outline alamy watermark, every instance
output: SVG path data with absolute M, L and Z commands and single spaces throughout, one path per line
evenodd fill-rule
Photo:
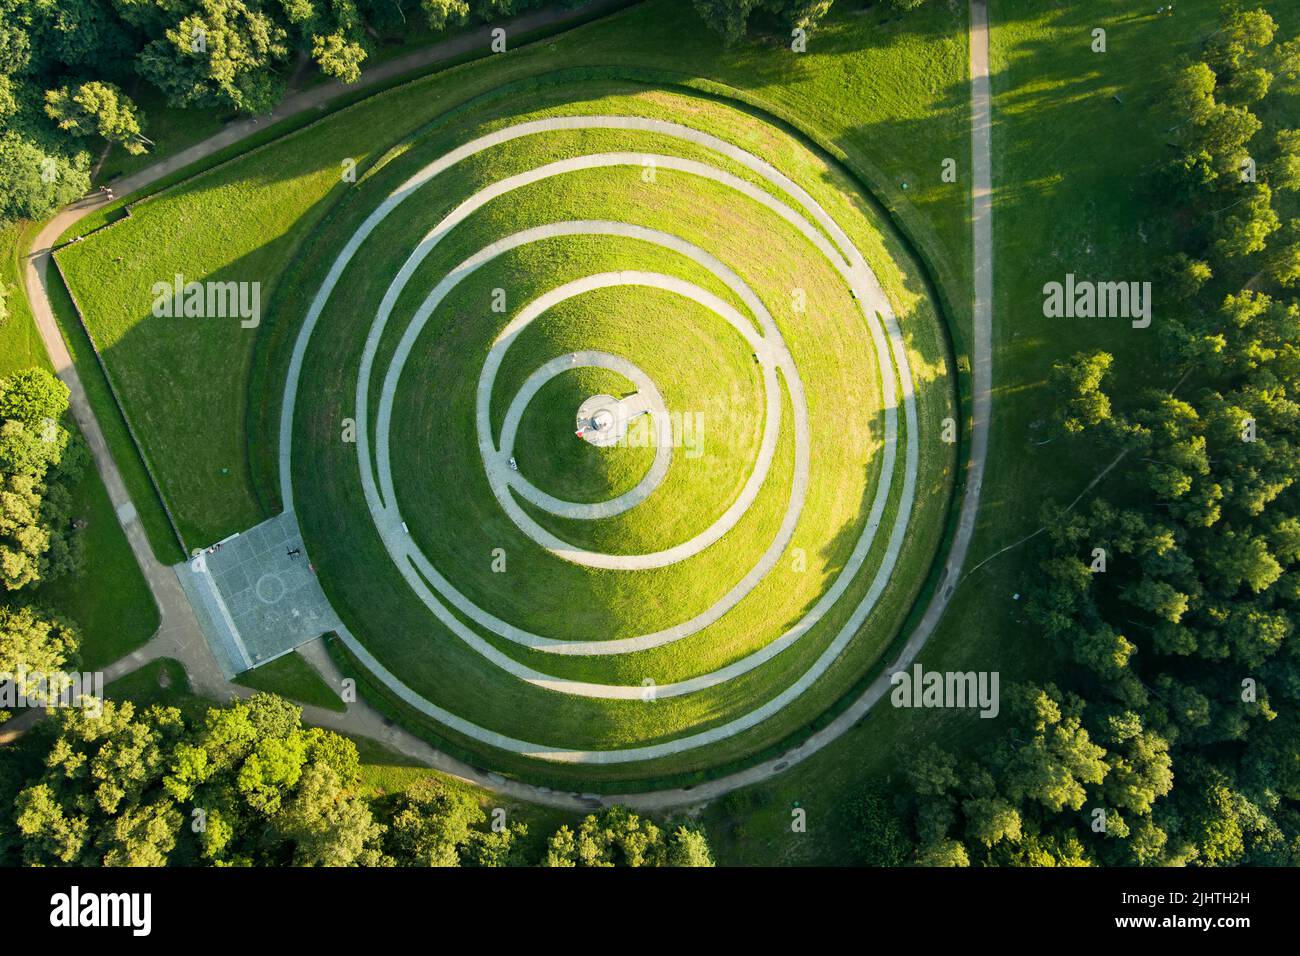
M 1101 282 L 1077 281 L 1071 272 L 1066 277 L 1064 283 L 1053 281 L 1043 285 L 1044 302 L 1043 315 L 1049 318 L 1129 318 L 1133 328 L 1143 329 L 1151 325 L 1152 313 L 1152 282 L 1105 281 Z
M 60 707 L 84 709 L 92 718 L 102 715 L 102 702 L 104 695 L 104 675 L 102 671 L 90 672 L 47 672 L 19 667 L 15 672 L 0 672 L 0 708 L 4 709 Z
M 902 670 L 890 674 L 890 681 L 894 688 L 891 694 L 891 702 L 895 708 L 979 708 L 981 718 L 996 718 L 1000 709 L 1000 672 L 961 672 L 925 671 L 920 663 L 915 663 L 910 671 Z
M 51 910 L 49 920 L 51 926 L 57 928 L 129 928 L 136 937 L 148 936 L 151 931 L 151 911 L 152 897 L 150 892 L 82 892 L 78 885 L 72 885 L 67 893 L 54 893 L 50 899 Z
M 684 450 L 684 457 L 689 460 L 700 458 L 704 452 L 704 439 L 705 417 L 703 413 L 671 411 L 662 423 L 656 424 L 651 415 L 640 416 L 628 422 L 624 435 L 615 447 L 639 448 L 667 446 Z
M 153 296 L 152 313 L 155 317 L 240 318 L 241 328 L 256 328 L 260 323 L 260 282 L 212 281 L 186 281 L 183 275 L 178 273 L 172 282 L 162 281 L 153 284 L 150 291 Z

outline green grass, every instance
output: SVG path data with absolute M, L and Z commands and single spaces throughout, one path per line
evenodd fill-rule
M 724 52 L 704 29 L 683 29 L 684 3 L 653 2 L 530 49 L 517 50 L 484 66 L 462 67 L 384 94 L 227 166 L 177 187 L 139 235 L 140 217 L 105 230 L 77 248 L 87 262 L 67 263 L 78 291 L 114 281 L 103 257 L 91 258 L 96 245 L 123 232 L 122 247 L 131 251 L 130 282 L 116 284 L 123 297 L 97 293 L 118 315 L 139 309 L 143 287 L 168 271 L 166 247 L 166 221 L 181 225 L 210 275 L 223 275 L 257 255 L 258 271 L 240 274 L 275 282 L 309 233 L 347 211 L 343 206 L 296 218 L 288 234 L 261 230 L 258 216 L 230 220 L 207 214 L 246 207 L 257 186 L 298 176 L 275 194 L 299 209 L 282 209 L 286 219 L 348 196 L 342 189 L 327 193 L 340 150 L 332 147 L 343 127 L 357 127 L 349 141 L 367 143 L 362 169 L 409 129 L 500 84 L 559 69 L 576 70 L 569 80 L 608 79 L 628 70 L 649 79 L 679 79 L 702 89 L 738 97 L 799 127 L 875 189 L 910 233 L 910 245 L 889 238 L 891 259 L 905 258 L 912 248 L 927 260 L 940 280 L 940 298 L 952 304 L 950 316 L 963 316 L 969 298 L 965 184 L 942 184 L 938 175 L 942 158 L 966 156 L 964 12 L 935 3 L 908 20 L 881 24 L 882 13 L 837 8 L 806 56 L 760 42 Z M 275 509 L 274 448 L 262 439 L 273 434 L 283 341 L 291 338 L 302 303 L 295 295 L 266 295 L 268 313 L 255 342 L 238 338 L 233 354 L 201 342 L 183 350 L 184 336 L 148 320 L 131 326 L 105 354 L 111 369 L 134 367 L 141 371 L 126 401 L 134 422 L 136 406 L 161 405 L 150 417 L 159 446 L 188 445 L 193 455 L 159 468 L 168 500 L 214 534 L 237 525 L 250 507 L 265 514 Z M 250 432 L 255 440 L 243 503 L 215 486 L 212 465 L 230 460 Z M 195 357 L 179 372 L 169 371 L 170 390 L 159 389 L 147 370 L 175 353 Z M 886 594 L 882 612 L 901 620 L 917 591 L 910 585 Z M 929 290 L 918 271 L 892 292 L 922 302 Z M 317 156 L 317 167 L 301 173 L 289 162 L 296 155 Z M 914 586 L 923 575 L 927 561 L 915 562 L 901 573 Z M 921 488 L 921 495 L 941 499 L 947 476 Z M 100 336 L 99 308 L 88 308 L 92 329 Z M 858 210 L 874 216 L 871 200 L 857 198 Z M 959 323 L 951 331 L 960 348 L 965 330 Z M 825 186 L 838 194 L 845 185 L 832 179 Z M 211 368 L 222 369 L 221 380 L 212 381 Z M 206 399 L 197 408 L 190 399 L 198 393 Z M 193 472 L 181 480 L 177 467 Z M 918 313 L 917 324 L 934 321 Z
M 153 705 L 176 707 L 192 721 L 199 721 L 214 702 L 193 693 L 183 665 L 179 661 L 169 658 L 161 658 L 146 664 L 134 671 L 108 684 L 104 696 L 113 701 L 129 700 L 141 708 Z
M 648 438 L 642 443 L 640 427 L 634 432 L 630 423 L 627 437 L 616 447 L 602 448 L 583 441 L 573 441 L 577 410 L 590 396 L 607 395 L 620 400 L 637 392 L 636 386 L 620 374 L 602 368 L 579 368 L 564 372 L 549 382 L 533 398 L 521 419 L 514 452 L 521 475 L 540 490 L 564 500 L 587 503 L 610 499 L 628 492 L 640 482 L 655 459 L 655 448 Z M 655 428 L 659 427 L 651 416 L 643 416 L 640 425 Z
M 130 94 L 145 119 L 143 133 L 154 141 L 147 154 L 133 155 L 118 147 L 112 148 L 95 178 L 95 182 L 104 183 L 131 175 L 218 132 L 235 117 L 232 113 L 212 109 L 176 108 L 167 106 L 165 95 L 149 83 L 139 82 Z
M 1069 500 L 1102 465 L 1060 455 L 1053 444 L 1042 445 L 1043 383 L 1051 363 L 1083 347 L 1113 350 L 1127 375 L 1147 372 L 1154 349 L 1128 328 L 1048 322 L 1040 317 L 1041 285 L 1068 272 L 1141 279 L 1165 222 L 1143 182 L 1166 153 L 1158 133 L 1174 123 L 1163 104 L 1163 74 L 1215 24 L 1217 2 L 1184 0 L 1173 19 L 1129 14 L 1119 5 L 1079 7 L 1001 0 L 991 9 L 996 129 L 996 415 L 982 500 L 986 506 L 970 556 L 975 563 L 1036 528 L 1034 501 L 1048 494 Z M 792 81 L 788 55 L 761 43 L 718 55 L 702 31 L 683 28 L 655 2 L 582 32 L 585 57 L 695 74 L 705 62 L 712 78 L 787 111 L 844 153 L 848 166 L 875 186 L 894 185 L 886 197 L 933 268 L 958 320 L 951 330 L 962 353 L 969 292 L 965 204 L 944 190 L 966 190 L 966 180 L 947 188 L 931 172 L 946 155 L 967 166 L 964 12 L 951 17 L 945 4 L 931 3 L 922 16 L 877 29 L 875 17 L 838 4 Z M 907 754 L 933 739 L 959 751 L 999 732 L 1000 721 L 982 721 L 962 712 L 878 710 L 845 737 L 765 785 L 709 807 L 704 816 L 720 860 L 726 863 L 845 863 L 854 859 L 846 835 L 852 803 L 866 781 L 894 775 Z M 1004 680 L 1049 677 L 1061 663 L 1029 626 L 1010 597 L 1032 572 L 1028 547 L 1006 552 L 965 581 L 922 657 L 928 669 L 999 669 Z M 1088 51 L 1089 30 L 1098 24 L 1109 28 L 1110 50 L 1101 60 Z M 790 809 L 797 802 L 810 814 L 807 834 L 790 833 Z M 1292 32 L 1296 14 L 1275 2 L 1263 4 Z M 905 177 L 912 186 L 903 200 L 895 187 Z M 568 36 L 556 52 L 572 62 Z
M 106 442 L 129 493 L 154 554 L 159 560 L 169 564 L 183 560 L 186 554 L 168 516 L 163 502 L 111 387 L 95 354 L 93 345 L 77 316 L 77 308 L 58 269 L 52 263 L 47 287 L 50 304 Z
M 491 73 L 473 64 L 385 93 L 135 207 L 131 216 L 60 255 L 155 472 L 188 542 L 209 540 L 252 523 L 277 504 L 265 435 L 273 434 L 280 359 L 301 311 L 301 284 L 279 293 L 277 284 L 305 240 L 356 204 L 332 202 L 358 194 L 337 183 L 337 160 L 360 141 L 375 147 L 359 161 L 399 164 L 410 145 L 383 152 L 402 132 L 501 84 L 563 67 L 580 71 L 533 87 L 534 99 L 565 82 L 613 79 L 621 71 L 680 79 L 711 91 L 729 93 L 796 124 L 874 185 L 912 230 L 922 254 L 941 262 L 949 299 L 962 302 L 965 259 L 963 191 L 938 181 L 939 162 L 963 145 L 951 122 L 965 114 L 960 85 L 965 50 L 951 13 L 928 10 L 905 28 L 879 24 L 877 14 L 834 16 L 811 53 L 803 58 L 760 44 L 722 53 L 708 34 L 665 30 L 659 2 L 572 32 L 554 42 L 495 59 Z M 147 317 L 148 286 L 181 270 L 187 277 L 262 280 L 267 313 L 256 336 L 231 324 L 183 324 Z M 880 625 L 822 695 L 809 695 L 808 713 L 791 715 L 790 723 L 807 723 L 860 675 L 910 609 L 942 522 L 941 508 L 926 510 L 934 524 L 920 529 L 898 572 L 906 582 L 884 595 Z M 741 657 L 781 620 L 792 620 L 818 589 L 804 585 L 783 594 L 766 632 L 745 633 L 737 624 L 729 641 L 609 666 L 672 676 Z M 809 508 L 824 530 L 808 532 L 818 568 L 829 568 L 847 552 L 868 478 L 860 463 L 831 509 Z M 818 194 L 838 197 L 834 216 L 879 214 L 840 172 L 807 160 L 796 172 L 813 176 Z M 934 321 L 925 280 L 917 269 L 890 288 L 904 320 L 921 328 Z M 948 404 L 938 338 L 924 332 L 914 354 L 935 411 Z M 942 449 L 928 448 L 923 498 L 942 501 L 951 474 Z M 779 512 L 775 494 L 736 543 L 743 552 Z M 876 235 L 868 252 L 878 264 L 908 254 L 908 245 Z M 740 141 L 762 153 L 779 134 L 752 122 Z M 329 414 L 346 393 L 316 410 L 319 426 L 336 433 L 340 419 Z M 803 664 L 832 633 L 829 620 L 820 634 L 802 642 Z M 742 680 L 728 690 L 733 706 L 759 692 Z M 711 62 L 707 78 L 683 74 L 683 65 Z M 693 583 L 685 594 L 702 606 L 709 589 Z M 658 614 L 667 614 L 682 597 L 669 589 Z M 860 110 L 844 116 L 846 82 Z M 691 111 L 706 115 L 711 108 L 702 99 Z M 659 734 L 678 732 L 655 718 Z M 246 443 L 250 432 L 258 445 L 250 457 Z M 776 467 L 789 470 L 787 447 Z M 913 122 L 921 116 L 938 117 L 932 125 Z M 420 534 L 433 540 L 432 520 Z M 912 186 L 902 203 L 901 181 Z M 235 215 L 256 208 L 266 215 Z M 762 676 L 771 686 L 776 668 Z M 808 579 L 820 586 L 821 570 Z
M 87 523 L 80 532 L 84 549 L 84 565 L 79 573 L 40 585 L 33 593 L 33 598 L 64 613 L 76 624 L 80 637 L 80 662 L 83 669 L 101 669 L 146 643 L 158 629 L 160 618 L 158 608 L 132 552 L 98 473 L 91 464 L 73 489 L 72 514 Z
M 1154 171 L 1171 156 L 1163 132 L 1178 122 L 1166 93 L 1170 75 L 1217 25 L 1220 4 L 1214 0 L 1180 2 L 1174 17 L 1155 17 L 1153 7 L 1133 14 L 1121 4 L 1075 5 L 1003 0 L 990 5 L 994 103 L 995 413 L 979 523 L 970 554 L 971 567 L 1038 528 L 1037 500 L 1072 500 L 1106 464 L 1074 446 L 1066 456 L 1044 433 L 1049 409 L 1045 384 L 1051 365 L 1083 349 L 1102 348 L 1115 354 L 1117 374 L 1127 382 L 1167 380 L 1153 344 L 1162 309 L 1158 284 L 1153 328 L 1135 331 L 1124 322 L 1046 320 L 1041 313 L 1042 285 L 1071 271 L 1080 278 L 1149 279 L 1175 228 L 1151 182 Z M 765 785 L 712 804 L 703 816 L 722 864 L 852 863 L 852 805 L 868 782 L 897 776 L 907 755 L 932 740 L 960 753 L 1005 731 L 1004 722 L 961 713 L 876 708 L 867 720 L 832 745 Z M 1011 599 L 1035 575 L 1032 543 L 1007 551 L 967 577 L 921 657 L 927 669 L 999 669 L 1004 689 L 1013 680 L 1047 680 L 1067 666 Z M 1280 2 L 1263 2 L 1288 36 L 1300 27 L 1300 14 Z M 808 812 L 808 833 L 790 832 L 790 809 L 796 801 Z M 1108 53 L 1090 53 L 1091 28 L 1108 29 Z
M 21 255 L 37 233 L 37 224 L 26 222 L 0 226 L 0 250 L 4 251 L 0 263 L 0 285 L 4 286 L 8 294 L 6 298 L 7 317 L 0 321 L 0 376 L 6 376 L 14 372 L 36 367 L 50 370 L 50 363 L 26 300 L 22 279 Z
M 338 695 L 306 660 L 295 651 L 284 655 L 237 676 L 235 683 L 257 690 L 275 693 L 301 704 L 320 707 L 338 712 L 346 712 L 346 706 Z

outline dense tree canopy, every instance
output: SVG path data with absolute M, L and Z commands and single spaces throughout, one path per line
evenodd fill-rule
M 196 723 L 174 708 L 105 702 L 99 717 L 83 709 L 62 709 L 37 729 L 25 752 L 41 759 L 0 761 L 0 862 L 58 865 L 520 866 L 538 862 L 524 823 L 507 821 L 501 808 L 489 816 L 471 792 L 423 775 L 398 794 L 374 797 L 360 793 L 360 760 L 353 742 L 329 731 L 302 726 L 300 708 L 277 696 L 265 693 L 211 709 Z M 576 833 L 563 825 L 548 842 L 545 863 L 558 866 L 594 865 L 712 866 L 712 854 L 702 832 L 679 824 L 666 831 L 620 806 L 583 820 Z
M 11 592 L 76 570 L 80 561 L 80 541 L 73 527 L 69 483 L 79 475 L 86 458 L 83 444 L 60 423 L 67 407 L 68 388 L 44 370 L 29 370 L 0 381 L 0 586 Z
M 676 866 L 693 867 L 714 865 L 705 837 L 695 828 L 680 824 L 667 833 L 653 822 L 621 806 L 613 806 L 599 814 L 586 817 L 575 832 L 564 825 L 549 839 L 545 864 L 551 867 Z
M 438 31 L 473 18 L 490 21 L 538 4 L 539 0 L 0 0 L 0 223 L 23 218 L 40 219 L 87 191 L 93 156 L 110 144 L 134 153 L 147 151 L 146 120 L 134 100 L 145 83 L 161 92 L 170 106 L 256 114 L 269 112 L 281 98 L 301 55 L 325 75 L 351 84 L 380 43 L 401 38 L 418 19 Z

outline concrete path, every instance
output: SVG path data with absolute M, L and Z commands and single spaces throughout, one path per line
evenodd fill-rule
M 368 428 L 357 426 L 357 449 L 368 500 L 378 525 L 402 526 L 390 467 L 389 444 L 392 410 L 402 370 L 421 331 L 438 306 L 464 278 L 506 252 L 535 242 L 574 235 L 632 238 L 673 250 L 705 268 L 737 294 L 758 316 L 765 332 L 757 351 L 763 373 L 767 400 L 763 437 L 755 464 L 739 495 L 709 527 L 687 541 L 657 552 L 638 554 L 606 554 L 579 549 L 551 533 L 522 509 L 505 488 L 499 455 L 485 455 L 489 480 L 500 506 L 529 538 L 565 561 L 606 570 L 635 571 L 669 566 L 694 556 L 722 538 L 740 520 L 761 491 L 775 454 L 780 426 L 780 392 L 775 381 L 779 368 L 789 388 L 795 419 L 795 473 L 785 519 L 777 536 L 783 547 L 769 556 L 773 565 L 792 536 L 805 499 L 809 470 L 807 403 L 798 371 L 770 315 L 753 291 L 735 273 L 705 251 L 669 233 L 620 222 L 577 220 L 537 226 L 498 240 L 449 271 L 424 302 L 399 341 L 383 383 L 376 426 L 376 449 L 379 494 L 375 494 L 370 466 Z M 634 275 L 615 274 L 578 279 L 527 305 L 503 331 L 501 340 L 490 350 L 477 390 L 477 416 L 480 444 L 488 437 L 489 408 L 495 373 L 509 344 L 530 322 L 553 304 L 602 286 L 641 284 Z M 357 421 L 370 418 L 367 405 L 369 373 L 391 311 L 381 307 L 367 341 L 358 384 Z M 577 157 L 546 166 L 548 177 L 595 166 L 601 157 Z M 750 323 L 730 307 L 720 315 L 744 334 Z M 400 277 L 385 296 L 385 302 L 395 301 L 405 283 Z M 411 549 L 410 539 L 404 533 L 392 539 L 396 548 Z M 689 284 L 679 292 L 705 306 Z M 450 232 L 441 224 L 430 235 L 440 238 Z M 535 180 L 536 170 L 511 179 Z M 464 205 L 480 205 L 481 192 Z M 389 505 L 376 511 L 381 496 Z
M 641 117 L 601 116 L 559 118 L 516 124 L 463 145 L 418 172 L 379 205 L 344 246 L 313 301 L 298 340 L 289 373 L 281 421 L 281 484 L 285 501 L 293 500 L 289 483 L 295 394 L 306 344 L 326 301 L 353 256 L 385 217 L 416 190 L 459 161 L 482 150 L 519 137 L 559 129 L 639 129 L 684 139 L 717 151 L 754 170 L 798 200 L 849 255 L 849 261 L 803 218 L 769 193 L 706 164 L 674 157 L 627 153 L 600 154 L 556 162 L 495 183 L 465 201 L 426 236 L 404 264 L 385 295 L 364 352 L 358 383 L 358 451 L 369 504 L 375 514 L 387 513 L 395 497 L 385 455 L 386 409 L 381 395 L 378 488 L 369 476 L 367 396 L 371 371 L 383 326 L 407 280 L 436 244 L 474 209 L 514 188 L 574 169 L 622 165 L 643 167 L 646 160 L 723 183 L 773 210 L 795 226 L 843 273 L 856 294 L 873 335 L 881 371 L 886 413 L 885 462 L 868 526 L 874 530 L 892 481 L 897 429 L 897 396 L 888 356 L 891 346 L 902 377 L 909 441 L 901 524 L 910 513 L 916 470 L 916 419 L 906 352 L 886 297 L 848 237 L 807 193 L 767 163 L 740 148 L 689 127 Z M 715 620 L 754 586 L 747 577 L 729 597 L 689 624 L 622 642 L 568 642 L 527 634 L 465 601 L 409 541 L 398 516 L 388 537 L 396 560 L 409 555 L 425 578 L 477 623 L 526 646 L 563 653 L 622 653 L 679 639 Z M 483 641 L 440 605 L 417 576 L 407 573 L 414 589 L 454 633 L 516 676 L 571 693 L 625 696 L 635 691 L 577 683 L 561 684 L 524 668 Z M 712 270 L 737 293 L 773 336 L 776 328 L 761 302 L 737 276 L 710 255 L 666 234 L 641 229 L 635 236 L 676 248 Z M 496 254 L 507 238 L 453 270 L 421 306 L 400 347 L 409 350 L 420 327 L 450 288 L 486 255 Z M 530 231 L 540 237 L 587 232 L 630 234 L 627 224 L 561 224 Z M 783 551 L 786 527 L 760 565 L 769 569 Z M 391 373 L 385 385 L 389 413 L 396 385 Z M 791 362 L 782 369 L 803 395 Z M 887 575 L 897 548 L 895 544 L 882 571 Z M 877 316 L 882 316 L 889 335 L 888 345 Z M 687 692 L 685 683 L 671 687 Z M 796 462 L 796 476 L 805 474 Z

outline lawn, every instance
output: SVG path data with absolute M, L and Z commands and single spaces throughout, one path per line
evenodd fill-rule
M 237 676 L 235 682 L 251 689 L 275 693 L 301 704 L 320 707 L 338 712 L 346 712 L 346 707 L 336 691 L 326 684 L 314 667 L 294 650 Z
M 1066 665 L 1026 619 L 1014 597 L 1036 573 L 1033 542 L 994 555 L 1038 529 L 1038 505 L 1049 499 L 1071 502 L 1107 463 L 1076 448 L 1065 456 L 1045 433 L 1050 407 L 1045 385 L 1051 365 L 1082 349 L 1103 348 L 1115 354 L 1117 375 L 1126 383 L 1166 381 L 1154 344 L 1162 306 L 1157 283 L 1153 327 L 1137 331 L 1121 320 L 1050 320 L 1042 316 L 1043 284 L 1072 272 L 1080 279 L 1152 280 L 1170 223 L 1152 185 L 1153 174 L 1170 155 L 1161 133 L 1178 122 L 1166 92 L 1171 76 L 1218 25 L 1220 4 L 1211 0 L 1178 3 L 1174 16 L 1156 17 L 1152 6 L 1130 14 L 1120 5 L 1045 4 L 1031 0 L 998 0 L 990 5 L 994 105 L 995 383 L 994 418 L 979 524 L 970 553 L 970 568 L 943 622 L 920 656 L 927 669 L 1000 670 L 1003 689 L 1013 680 L 1048 680 Z M 853 803 L 867 782 L 899 775 L 907 755 L 932 740 L 959 752 L 1004 731 L 1003 722 L 959 712 L 881 709 L 833 744 L 768 784 L 716 802 L 703 815 L 721 863 L 852 863 Z M 1263 2 L 1286 32 L 1300 26 L 1294 5 Z M 1091 30 L 1100 25 L 1108 30 L 1108 53 L 1090 52 Z M 792 833 L 790 811 L 796 803 L 808 813 L 807 833 Z
M 786 562 L 721 622 L 673 645 L 631 655 L 559 658 L 493 641 L 500 650 L 550 674 L 634 685 L 653 674 L 656 684 L 696 675 L 741 658 L 771 640 L 805 611 L 842 565 L 861 530 L 873 486 L 879 436 L 871 416 L 837 414 L 841 408 L 871 407 L 874 353 L 845 287 L 781 222 L 741 217 L 724 187 L 661 174 L 660 187 L 650 194 L 629 187 L 633 172 L 575 173 L 542 189 L 514 191 L 507 204 L 469 221 L 413 275 L 411 286 L 427 290 L 438 272 L 497 235 L 540 221 L 586 216 L 664 227 L 718 253 L 769 301 L 802 375 L 810 406 L 814 471 L 809 500 L 792 546 L 807 550 L 810 574 Z M 762 496 L 737 528 L 691 566 L 646 573 L 644 582 L 554 562 L 504 522 L 484 484 L 472 433 L 476 360 L 492 335 L 490 324 L 463 322 L 507 275 L 510 294 L 518 303 L 575 275 L 618 267 L 689 273 L 688 265 L 620 240 L 574 240 L 509 255 L 499 269 L 470 277 L 446 304 L 444 323 L 423 332 L 414 352 L 426 363 L 410 369 L 395 410 L 395 472 L 411 476 L 396 492 L 412 535 L 469 596 L 517 625 L 573 637 L 626 636 L 669 623 L 710 605 L 771 538 L 788 493 L 791 447 L 784 442 Z M 385 554 L 366 518 L 358 526 L 348 514 L 361 498 L 352 449 L 338 440 L 338 423 L 349 413 L 359 340 L 391 275 L 413 241 L 465 193 L 451 172 L 448 184 L 416 194 L 401 208 L 406 220 L 358 252 L 359 270 L 344 277 L 345 292 L 325 309 L 308 354 L 299 433 L 316 452 L 296 472 L 297 508 L 324 584 L 345 620 L 402 679 L 456 713 L 532 740 L 537 726 L 601 747 L 617 741 L 666 739 L 750 708 L 808 667 L 864 591 L 883 549 L 877 549 L 839 606 L 780 658 L 711 691 L 654 703 L 563 699 L 504 680 L 434 627 L 404 582 L 384 583 Z M 691 372 L 696 347 L 676 333 L 670 307 L 619 289 L 551 315 L 534 340 L 520 335 L 513 381 L 521 381 L 541 360 L 594 342 L 613 342 L 661 383 Z M 896 577 L 867 629 L 826 681 L 771 727 L 725 747 L 731 760 L 815 719 L 888 644 L 916 594 L 943 521 L 944 485 L 951 477 L 951 448 L 935 440 L 922 443 L 923 507 Z M 941 338 L 932 309 L 893 261 L 894 241 L 826 182 L 836 177 L 779 135 L 762 148 L 783 169 L 795 169 L 867 253 L 893 297 L 911 341 L 925 427 L 951 414 Z M 768 134 L 718 104 L 645 91 L 553 107 L 552 112 L 690 115 L 692 124 L 744 141 Z M 677 538 L 710 520 L 716 509 L 693 519 L 674 493 L 661 513 L 633 509 L 601 545 L 638 540 L 647 547 L 662 545 L 667 517 L 688 518 Z M 579 148 L 549 134 L 461 172 L 471 182 L 491 182 L 544 156 L 551 160 Z M 308 266 L 297 270 L 304 300 L 335 249 L 375 202 L 351 203 L 308 249 Z M 418 143 L 373 178 L 376 183 L 395 184 L 439 151 Z M 790 313 L 789 275 L 807 286 L 809 323 Z M 495 543 L 511 555 L 508 587 L 489 571 L 488 552 Z M 721 359 L 702 363 L 716 381 L 727 383 L 753 361 L 743 352 L 735 372 L 720 375 Z M 641 335 L 636 317 L 648 313 L 664 323 L 662 335 Z M 471 139 L 476 129 L 451 129 L 432 135 L 453 144 Z M 581 149 L 614 148 L 606 133 L 584 135 Z M 642 780 L 647 771 L 604 769 L 601 777 Z M 894 481 L 884 524 L 890 527 L 902 481 Z M 549 86 L 535 95 L 565 101 L 575 94 Z M 579 779 L 563 768 L 546 768 L 547 779 Z M 763 255 L 745 237 L 770 236 Z M 455 440 L 468 450 L 468 466 L 458 466 Z M 419 299 L 398 298 L 399 315 L 413 309 Z M 498 414 L 514 389 L 501 385 Z M 625 137 L 623 148 L 649 148 Z
M 1033 545 L 1016 547 L 982 562 L 1037 529 L 1037 503 L 1049 497 L 1072 499 L 1105 464 L 1061 453 L 1043 434 L 1048 413 L 1043 386 L 1051 364 L 1083 348 L 1103 347 L 1115 353 L 1119 371 L 1130 380 L 1160 375 L 1149 339 L 1157 329 L 1133 330 L 1126 325 L 1046 320 L 1041 314 L 1042 284 L 1072 271 L 1081 278 L 1149 279 L 1166 220 L 1146 183 L 1166 154 L 1157 134 L 1177 121 L 1163 101 L 1166 75 L 1217 24 L 1218 2 L 1187 0 L 1172 18 L 1121 9 L 999 0 L 991 5 L 993 87 L 995 95 L 995 417 L 979 527 L 971 552 L 972 572 L 959 587 L 948 615 L 921 657 L 929 669 L 999 669 L 1004 681 L 1049 677 L 1061 663 L 1028 625 L 1013 597 L 1032 573 Z M 673 3 L 652 2 L 560 38 L 551 49 L 520 50 L 495 63 L 498 82 L 558 67 L 618 63 L 687 77 L 698 87 L 720 84 L 799 126 L 833 149 L 884 198 L 939 281 L 939 294 L 951 307 L 951 333 L 962 356 L 970 285 L 964 183 L 946 186 L 936 176 L 942 157 L 967 157 L 964 13 L 935 2 L 916 18 L 880 26 L 879 14 L 838 5 L 801 60 L 762 42 L 720 52 L 703 30 L 685 30 L 665 12 Z M 852 803 L 866 780 L 894 775 L 908 753 L 931 739 L 960 750 L 1000 731 L 998 724 L 965 713 L 880 709 L 843 738 L 768 784 L 716 803 L 704 815 L 722 862 L 849 862 L 853 852 L 846 835 Z M 441 83 L 455 76 L 465 99 L 480 91 L 473 66 L 414 83 L 430 102 L 428 113 L 391 93 L 357 108 L 387 110 L 405 130 L 457 100 Z M 273 451 L 253 454 L 251 488 L 274 488 Z M 274 389 L 279 377 L 273 361 L 253 361 L 253 394 Z M 1110 50 L 1099 56 L 1088 49 L 1093 26 L 1107 27 Z M 797 804 L 810 814 L 807 834 L 790 832 L 790 808 Z M 1295 29 L 1296 12 L 1265 2 L 1286 29 Z M 272 424 L 274 402 L 257 402 Z M 265 153 L 248 164 L 275 168 Z M 278 355 L 266 335 L 256 347 Z M 200 180 L 180 190 L 206 190 Z

